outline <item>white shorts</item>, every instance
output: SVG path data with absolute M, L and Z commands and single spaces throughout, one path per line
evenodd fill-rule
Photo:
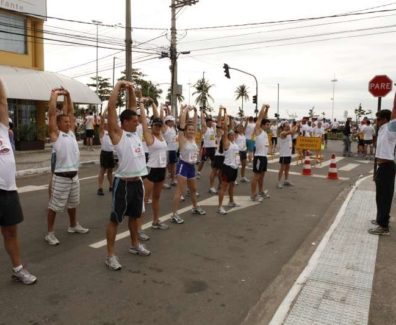
M 56 212 L 63 212 L 65 208 L 70 209 L 75 208 L 79 205 L 80 201 L 80 187 L 78 175 L 72 178 L 58 176 L 54 174 L 52 180 L 52 190 L 48 208 Z

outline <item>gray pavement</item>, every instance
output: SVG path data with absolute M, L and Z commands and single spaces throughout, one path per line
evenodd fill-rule
M 188 219 L 186 225 L 172 227 L 169 233 L 148 232 L 155 237 L 148 243 L 154 255 L 147 259 L 133 259 L 132 264 L 126 254 L 121 253 L 121 262 L 125 265 L 122 273 L 110 273 L 103 266 L 103 248 L 93 249 L 87 246 L 102 240 L 109 202 L 108 198 L 98 200 L 95 194 L 95 171 L 88 166 L 83 166 L 80 177 L 86 179 L 82 184 L 82 201 L 86 202 L 79 210 L 79 215 L 84 216 L 84 224 L 92 229 L 90 236 L 73 239 L 60 233 L 62 246 L 58 249 L 49 248 L 42 243 L 43 220 L 37 217 L 45 214 L 45 205 L 36 204 L 46 200 L 45 185 L 48 180 L 46 175 L 25 178 L 20 176 L 49 172 L 50 148 L 42 152 L 17 153 L 18 185 L 23 193 L 21 197 L 24 210 L 34 215 L 22 224 L 24 254 L 35 263 L 30 264 L 40 277 L 39 285 L 31 291 L 24 289 L 16 290 L 0 281 L 0 300 L 19 301 L 11 307 L 0 302 L 4 317 L 0 324 L 22 324 L 26 323 L 49 324 L 108 324 L 112 323 L 161 324 L 270 324 L 314 324 L 394 324 L 396 313 L 394 290 L 395 236 L 380 238 L 377 261 L 375 257 L 377 238 L 367 234 L 368 220 L 373 218 L 373 184 L 370 178 L 361 183 L 346 202 L 346 197 L 360 175 L 370 175 L 371 163 L 353 157 L 338 161 L 342 181 L 329 181 L 325 179 L 328 165 L 312 167 L 314 177 L 300 177 L 301 166 L 293 166 L 291 179 L 298 186 L 287 190 L 276 190 L 276 156 L 265 179 L 273 197 L 259 207 L 248 206 L 225 217 L 216 217 L 212 199 L 205 192 L 207 185 L 203 178 L 200 182 L 201 200 L 208 211 L 208 216 Z M 84 165 L 99 160 L 99 149 L 93 152 L 81 147 L 81 160 Z M 330 142 L 325 161 L 332 152 L 340 153 L 339 142 Z M 238 185 L 237 190 L 243 201 L 248 193 L 248 185 Z M 163 191 L 163 202 L 169 202 L 171 195 L 170 191 Z M 170 212 L 167 205 L 162 214 Z M 15 316 L 20 308 L 27 309 Z M 109 298 L 112 302 L 112 306 L 106 305 Z M 31 302 L 31 294 L 38 298 Z M 6 262 L 4 256 L 0 256 L 0 261 Z M 2 275 L 7 268 L 0 267 Z M 344 203 L 344 213 L 339 212 Z M 127 230 L 124 224 L 120 231 Z

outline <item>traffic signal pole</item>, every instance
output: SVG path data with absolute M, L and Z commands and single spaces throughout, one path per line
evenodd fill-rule
M 252 74 L 242 70 L 235 68 L 233 68 L 226 64 L 225 63 L 223 67 L 225 70 L 225 72 L 231 69 L 234 70 L 238 71 L 245 74 L 252 76 L 255 80 L 256 86 L 256 103 L 255 101 L 256 107 L 254 112 L 257 118 L 258 110 L 258 82 L 256 76 Z

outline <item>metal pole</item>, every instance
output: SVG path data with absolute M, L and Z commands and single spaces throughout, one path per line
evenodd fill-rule
M 279 102 L 280 86 L 278 82 L 277 87 L 277 119 L 279 119 Z
M 98 34 L 99 24 L 96 24 L 96 94 L 98 94 Z
M 335 93 L 335 84 L 338 80 L 335 77 L 334 75 L 334 79 L 330 81 L 333 82 L 333 90 L 332 105 L 332 121 L 334 121 L 334 109 Z
M 114 89 L 115 81 L 115 61 L 116 57 L 113 57 L 113 68 L 112 81 L 113 87 Z
M 377 167 L 377 158 L 375 158 L 374 161 L 373 179 L 375 182 Z M 378 127 L 376 127 L 376 134 L 374 143 L 374 147 L 375 153 L 377 148 L 378 131 Z M 382 97 L 378 97 L 378 99 L 377 114 L 381 109 Z
M 176 37 L 176 11 L 175 0 L 171 0 L 171 43 L 170 47 L 171 69 L 171 109 L 174 116 L 177 116 L 177 100 L 175 95 L 177 82 L 177 60 Z
M 126 55 L 126 80 L 131 81 L 132 81 L 132 41 L 131 14 L 131 0 L 126 0 L 126 23 L 125 33 Z

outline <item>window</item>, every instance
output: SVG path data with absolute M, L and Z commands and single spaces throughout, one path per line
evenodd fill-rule
M 27 54 L 26 37 L 27 32 L 26 25 L 26 18 L 21 16 L 13 15 L 2 12 L 0 12 L 0 51 L 4 51 L 22 54 Z

